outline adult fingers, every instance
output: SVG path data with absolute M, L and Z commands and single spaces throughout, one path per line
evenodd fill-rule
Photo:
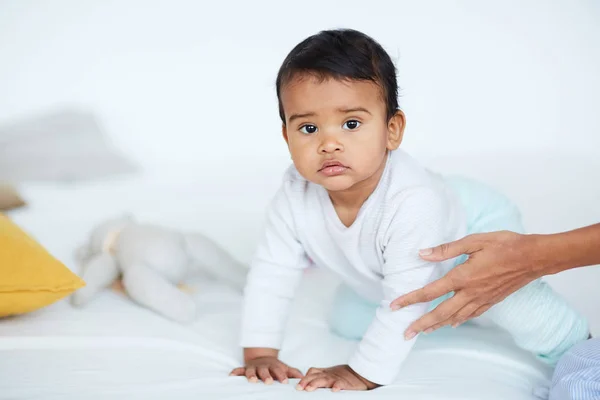
M 470 319 L 473 318 L 472 315 L 480 306 L 479 303 L 471 302 L 467 304 L 454 315 L 449 322 L 452 327 L 456 327 L 464 323 Z
M 423 331 L 425 334 L 429 334 L 442 327 L 448 325 L 450 325 L 455 328 L 456 327 L 470 319 L 469 317 L 478 307 L 478 305 L 474 303 L 468 303 L 468 304 L 451 317 L 440 323 L 434 325 L 428 328 Z
M 423 316 L 409 326 L 405 332 L 405 339 L 410 340 L 420 332 L 436 326 L 440 327 L 453 316 L 469 302 L 469 298 L 458 293 L 451 298 L 444 301 L 433 310 Z
M 494 305 L 492 304 L 485 304 L 477 309 L 469 318 L 470 319 L 476 318 L 480 316 L 487 311 Z
M 428 284 L 422 288 L 413 291 L 399 297 L 390 304 L 391 309 L 395 311 L 399 309 L 410 305 L 432 301 L 454 290 L 455 288 L 451 278 L 448 275 Z
M 474 236 L 470 235 L 456 241 L 442 244 L 432 248 L 423 249 L 419 251 L 419 255 L 424 259 L 430 261 L 443 261 L 457 257 L 463 254 L 471 254 L 473 251 L 473 244 Z

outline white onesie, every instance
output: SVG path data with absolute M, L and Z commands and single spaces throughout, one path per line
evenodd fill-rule
M 354 223 L 348 228 L 340 220 L 325 189 L 304 179 L 292 165 L 285 174 L 282 186 L 273 200 L 268 211 L 265 234 L 259 246 L 248 277 L 243 312 L 241 345 L 245 348 L 259 347 L 280 349 L 284 330 L 292 299 L 302 276 L 302 270 L 310 264 L 309 258 L 320 267 L 327 268 L 335 273 L 349 286 L 366 299 L 381 304 L 374 319 L 348 364 L 352 369 L 365 378 L 378 384 L 388 384 L 393 381 L 415 340 L 405 341 L 403 335 L 406 328 L 427 311 L 427 304 L 417 304 L 392 313 L 389 303 L 400 295 L 419 288 L 446 273 L 453 265 L 453 260 L 439 265 L 421 260 L 417 250 L 455 240 L 465 235 L 465 216 L 457 198 L 440 177 L 422 167 L 402 150 L 395 150 L 388 155 L 384 172 L 376 189 L 362 206 Z

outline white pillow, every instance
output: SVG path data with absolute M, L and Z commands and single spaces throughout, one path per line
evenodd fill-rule
M 34 181 L 80 181 L 120 174 L 137 172 L 137 168 L 132 162 L 119 153 L 109 142 L 99 123 L 92 114 L 76 110 L 65 110 L 54 113 L 22 120 L 0 128 L 0 178 L 11 182 Z

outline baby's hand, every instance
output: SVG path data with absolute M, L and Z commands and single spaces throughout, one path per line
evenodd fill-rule
M 246 376 L 249 382 L 255 383 L 259 379 L 268 385 L 273 383 L 273 378 L 282 383 L 288 383 L 288 378 L 302 378 L 303 374 L 298 369 L 292 368 L 282 362 L 275 357 L 268 356 L 266 357 L 261 357 L 250 360 L 247 362 L 245 367 L 237 368 L 230 373 L 230 376 Z
M 355 372 L 347 364 L 333 367 L 324 369 L 312 368 L 309 369 L 306 376 L 300 381 L 296 388 L 300 390 L 312 391 L 318 388 L 331 388 L 335 392 L 342 390 L 370 390 L 380 386 L 367 380 Z

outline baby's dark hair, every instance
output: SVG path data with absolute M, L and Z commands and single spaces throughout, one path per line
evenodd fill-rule
M 398 101 L 398 89 L 395 66 L 390 57 L 380 44 L 370 37 L 358 31 L 350 29 L 335 29 L 322 31 L 305 39 L 293 48 L 282 64 L 277 76 L 276 85 L 280 117 L 285 125 L 285 116 L 281 100 L 281 91 L 283 86 L 288 83 L 298 74 L 309 74 L 323 80 L 331 78 L 341 80 L 359 80 L 372 81 L 381 87 L 386 105 L 388 120 L 393 117 L 399 108 Z

